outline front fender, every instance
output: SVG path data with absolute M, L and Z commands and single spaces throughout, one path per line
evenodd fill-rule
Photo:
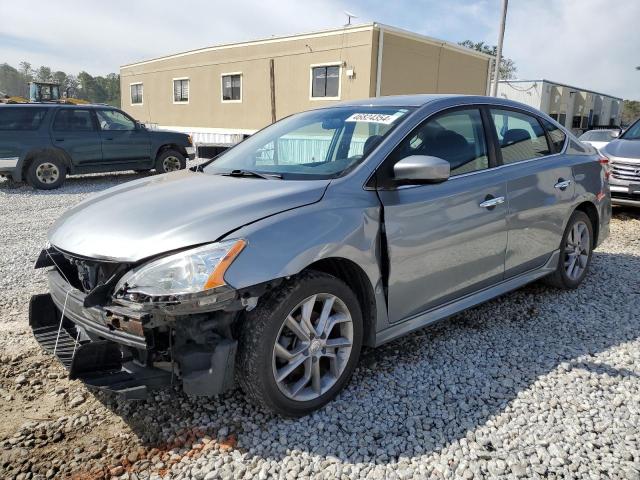
M 244 238 L 248 245 L 225 273 L 225 281 L 234 288 L 243 288 L 298 274 L 308 266 L 320 260 L 332 258 L 341 258 L 349 260 L 361 267 L 370 282 L 375 296 L 377 316 L 377 331 L 388 324 L 380 264 L 380 205 L 376 192 L 364 191 L 346 196 L 331 190 L 331 186 L 320 202 L 281 213 L 251 224 L 229 234 L 227 238 Z

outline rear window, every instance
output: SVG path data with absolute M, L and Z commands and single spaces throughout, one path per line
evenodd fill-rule
M 25 108 L 14 107 L 2 107 L 0 110 L 0 131 L 33 130 L 35 130 L 39 128 L 48 109 L 44 108 L 24 107 Z
M 552 144 L 552 149 L 554 153 L 560 153 L 564 146 L 566 139 L 566 134 L 556 125 L 544 119 L 541 119 L 544 126 L 548 134 Z

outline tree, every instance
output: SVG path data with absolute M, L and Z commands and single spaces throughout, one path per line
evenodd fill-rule
M 640 101 L 628 100 L 623 100 L 623 107 L 621 119 L 621 123 L 624 125 L 628 125 L 640 117 Z
M 51 68 L 44 66 L 40 66 L 36 72 L 35 76 L 37 81 L 42 82 L 51 82 L 52 78 L 52 73 Z
M 500 63 L 499 71 L 501 80 L 509 79 L 513 79 L 516 77 L 517 69 L 515 62 L 513 60 L 503 56 Z M 496 57 L 497 53 L 497 46 L 491 46 L 482 42 L 474 42 L 470 40 L 465 40 L 459 43 L 459 45 L 474 50 Z M 494 78 L 494 72 L 492 69 L 491 76 L 492 82 Z
M 17 69 L 5 63 L 0 65 L 0 91 L 3 95 L 29 97 L 28 83 L 35 80 L 37 81 L 58 83 L 61 87 L 61 94 L 67 92 L 70 97 L 81 98 L 96 103 L 105 103 L 115 106 L 120 106 L 120 75 L 115 73 L 110 73 L 105 76 L 94 77 L 88 73 L 83 71 L 77 76 L 61 71 L 54 71 L 46 66 L 41 66 L 34 70 L 30 62 L 22 61 Z

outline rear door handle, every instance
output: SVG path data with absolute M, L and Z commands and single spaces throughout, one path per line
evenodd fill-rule
M 493 197 L 489 198 L 489 195 L 484 201 L 479 204 L 480 207 L 483 208 L 491 209 L 500 204 L 504 203 L 505 199 L 504 197 Z
M 559 179 L 557 183 L 554 186 L 554 188 L 562 190 L 566 190 L 567 187 L 571 184 L 571 180 L 567 180 Z
M 58 142 L 62 142 L 66 139 L 62 138 L 56 138 L 55 141 Z

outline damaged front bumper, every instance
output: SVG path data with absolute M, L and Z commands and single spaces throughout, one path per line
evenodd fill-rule
M 56 268 L 47 272 L 50 293 L 32 296 L 29 311 L 29 322 L 35 337 L 45 350 L 55 355 L 70 372 L 70 378 L 82 380 L 89 386 L 112 391 L 131 399 L 144 399 L 150 390 L 180 383 L 187 394 L 210 396 L 219 394 L 233 386 L 237 342 L 231 333 L 231 325 L 237 316 L 237 311 L 219 311 L 185 314 L 192 306 L 174 306 L 175 314 L 156 308 L 136 309 L 121 305 L 85 306 L 87 294 L 69 284 Z

